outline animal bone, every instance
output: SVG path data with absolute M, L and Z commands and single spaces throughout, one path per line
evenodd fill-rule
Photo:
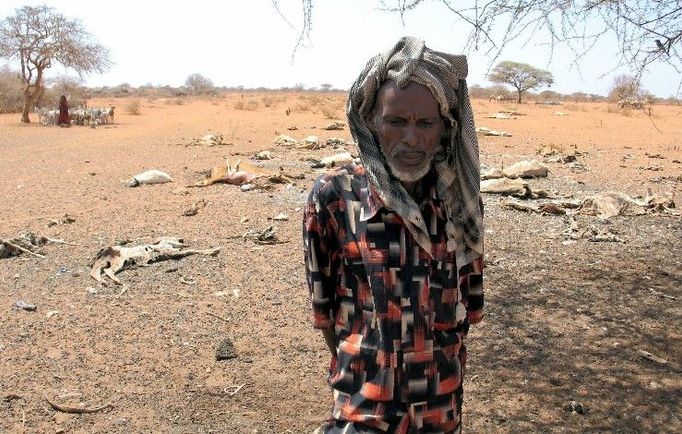
M 151 263 L 172 259 L 179 259 L 191 255 L 198 254 L 215 256 L 220 250 L 220 248 L 207 249 L 184 249 L 185 245 L 182 238 L 170 237 L 161 237 L 154 243 L 131 247 L 115 246 L 110 246 L 99 251 L 89 275 L 102 284 L 106 284 L 101 273 L 103 273 L 118 285 L 122 282 L 114 275 L 119 271 L 125 268 L 131 268 L 137 265 L 145 266 Z

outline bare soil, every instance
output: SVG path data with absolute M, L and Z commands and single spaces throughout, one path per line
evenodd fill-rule
M 0 260 L 0 432 L 33 433 L 155 432 L 310 433 L 327 417 L 332 395 L 325 382 L 328 359 L 322 338 L 310 326 L 300 233 L 301 206 L 320 169 L 311 169 L 302 157 L 332 155 L 336 149 L 302 151 L 272 144 L 277 135 L 351 138 L 349 131 L 323 131 L 333 118 L 343 119 L 344 94 L 228 94 L 214 100 L 141 100 L 141 115 L 126 114 L 127 100 L 91 101 L 94 106 L 117 105 L 114 125 L 64 128 L 19 124 L 19 115 L 0 115 L 0 238 L 8 239 L 27 231 L 69 242 L 42 247 L 45 259 L 24 255 Z M 608 219 L 576 215 L 578 225 L 610 231 L 625 242 L 567 241 L 568 219 L 564 216 L 534 214 L 500 208 L 500 196 L 486 195 L 486 320 L 471 330 L 465 388 L 464 429 L 468 432 L 682 432 L 682 358 L 682 217 L 668 213 Z M 654 105 L 651 115 L 641 111 L 624 112 L 606 104 L 510 105 L 475 100 L 476 125 L 510 132 L 513 137 L 479 137 L 483 164 L 498 167 L 538 156 L 535 151 L 543 144 L 581 151 L 578 161 L 589 170 L 575 173 L 566 163 L 549 163 L 550 176 L 530 184 L 582 199 L 597 192 L 618 191 L 632 196 L 652 194 L 673 196 L 679 208 L 682 179 L 682 108 Z M 134 246 L 165 235 L 182 237 L 192 248 L 222 247 L 218 256 L 194 256 L 124 271 L 118 274 L 125 286 L 96 284 L 88 270 L 99 249 L 125 241 Z M 180 189 L 226 158 L 248 161 L 260 150 L 271 150 L 275 160 L 258 163 L 272 169 L 305 175 L 292 185 L 278 184 L 269 190 L 241 191 L 238 186 L 223 184 L 202 188 Z M 173 183 L 128 188 L 124 181 L 147 169 L 160 169 L 174 176 Z M 262 245 L 241 236 L 250 229 L 262 230 L 273 224 L 280 244 Z M 220 132 L 231 145 L 211 147 L 184 146 L 191 138 Z M 224 339 L 232 341 L 238 357 L 217 362 L 215 351 Z M 79 408 L 111 407 L 86 415 L 55 411 L 46 401 Z M 506 107 L 525 114 L 514 119 L 489 119 L 484 117 Z M 182 213 L 201 198 L 209 204 L 192 217 Z M 38 306 L 33 312 L 12 308 L 19 299 Z M 67 213 L 74 223 L 47 226 Z M 278 213 L 288 214 L 289 221 L 272 221 Z

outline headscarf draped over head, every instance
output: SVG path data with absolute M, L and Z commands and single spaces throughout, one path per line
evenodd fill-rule
M 380 87 L 386 80 L 392 80 L 400 89 L 414 82 L 428 87 L 439 105 L 442 117 L 447 120 L 446 130 L 449 137 L 441 141 L 443 148 L 434 158 L 432 163 L 437 175 L 436 189 L 438 197 L 444 201 L 446 217 L 447 250 L 455 252 L 458 266 L 463 266 L 483 255 L 483 238 L 482 205 L 480 194 L 480 172 L 478 147 L 472 111 L 465 79 L 468 71 L 466 56 L 438 52 L 425 47 L 423 41 L 410 37 L 403 37 L 390 51 L 372 58 L 351 88 L 347 106 L 347 114 L 351 132 L 359 147 L 360 156 L 370 181 L 375 187 L 385 205 L 400 216 L 415 240 L 431 255 L 431 244 L 429 235 L 419 207 L 397 179 L 393 178 L 379 144 L 367 124 Z

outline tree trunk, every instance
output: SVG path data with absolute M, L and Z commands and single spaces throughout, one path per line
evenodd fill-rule
M 518 97 L 517 104 L 521 104 L 522 99 L 521 101 L 522 91 L 520 90 L 518 90 Z
M 22 111 L 22 115 L 21 122 L 24 123 L 29 123 L 31 122 L 29 116 L 30 111 L 31 103 L 32 102 L 30 96 L 26 95 L 24 95 L 24 103 Z

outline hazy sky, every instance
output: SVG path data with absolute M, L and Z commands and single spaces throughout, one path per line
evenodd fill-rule
M 406 15 L 404 25 L 397 14 L 379 11 L 375 0 L 316 0 L 309 42 L 298 50 L 292 62 L 291 56 L 302 25 L 301 0 L 279 0 L 280 9 L 293 28 L 277 13 L 270 0 L 225 0 L 221 1 L 193 0 L 180 2 L 131 0 L 100 1 L 84 0 L 35 1 L 29 0 L 0 0 L 0 20 L 14 13 L 15 9 L 27 4 L 48 4 L 69 17 L 80 19 L 99 42 L 110 49 L 115 64 L 106 74 L 85 77 L 88 86 L 115 86 L 124 82 L 136 86 L 147 84 L 180 86 L 190 74 L 197 73 L 209 78 L 218 86 L 270 87 L 275 88 L 303 83 L 307 87 L 328 83 L 347 90 L 371 56 L 389 49 L 402 35 L 421 37 L 433 49 L 461 54 L 469 28 L 459 22 L 438 2 L 430 2 Z M 511 46 L 498 60 L 513 60 L 549 70 L 556 77 L 552 90 L 564 93 L 581 92 L 606 94 L 615 76 L 627 72 L 624 68 L 614 71 L 616 46 L 614 40 L 604 39 L 581 63 L 580 70 L 568 67 L 573 59 L 568 50 L 555 50 L 552 60 L 546 45 Z M 643 86 L 656 95 L 666 97 L 677 93 L 680 77 L 669 67 L 655 66 L 643 77 Z M 469 84 L 490 85 L 485 76 L 491 61 L 479 52 L 469 54 Z M 59 67 L 49 70 L 49 77 L 65 74 Z

